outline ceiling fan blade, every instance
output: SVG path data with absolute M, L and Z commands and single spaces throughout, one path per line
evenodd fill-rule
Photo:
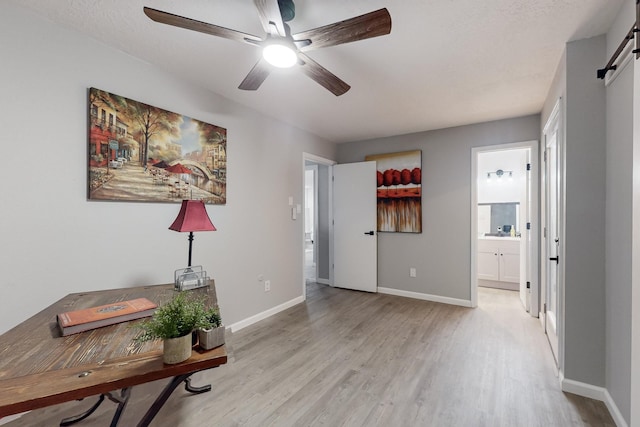
M 294 41 L 311 40 L 310 44 L 298 48 L 302 51 L 308 51 L 324 47 L 332 46 L 389 34 L 391 30 L 391 17 L 386 7 L 372 12 L 349 19 L 295 34 L 293 36 Z
M 286 31 L 278 3 L 278 0 L 254 0 L 254 3 L 258 11 L 259 16 L 264 29 L 268 34 L 274 35 L 276 34 L 286 38 Z
M 204 33 L 229 39 L 255 45 L 262 41 L 259 37 L 219 26 L 199 21 L 147 7 L 143 7 L 144 13 L 153 21 L 173 26 Z
M 335 95 L 339 96 L 345 93 L 350 89 L 349 85 L 336 76 L 303 53 L 298 52 L 298 58 L 302 61 L 301 70 L 309 77 L 324 87 Z
M 257 90 L 267 77 L 270 73 L 270 67 L 264 58 L 261 57 L 241 83 L 238 89 L 247 90 Z

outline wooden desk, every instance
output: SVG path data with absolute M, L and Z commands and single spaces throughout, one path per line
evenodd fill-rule
M 100 402 L 106 397 L 119 403 L 112 426 L 117 425 L 120 413 L 124 410 L 130 387 L 164 378 L 174 377 L 138 425 L 147 426 L 175 388 L 184 381 L 188 390 L 195 393 L 208 391 L 211 387 L 190 387 L 189 376 L 195 372 L 216 367 L 227 362 L 227 354 L 224 346 L 208 351 L 195 347 L 191 357 L 187 361 L 174 365 L 165 365 L 162 360 L 162 341 L 136 343 L 132 339 L 140 333 L 132 325 L 143 320 L 122 323 L 64 337 L 60 336 L 56 321 L 56 315 L 63 312 L 143 297 L 161 305 L 173 296 L 173 284 L 169 284 L 70 294 L 4 334 L 0 336 L 0 417 L 100 394 Z M 205 294 L 210 305 L 217 301 L 212 280 L 211 286 L 190 291 Z M 110 393 L 121 389 L 121 398 Z

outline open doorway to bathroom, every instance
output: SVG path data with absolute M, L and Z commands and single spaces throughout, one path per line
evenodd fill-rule
M 537 241 L 537 202 L 538 198 L 537 169 L 538 145 L 537 141 L 499 145 L 487 147 L 480 147 L 473 150 L 472 243 L 472 303 L 476 306 L 478 287 L 499 289 L 517 293 L 524 309 L 534 316 L 538 316 L 539 297 Z
M 318 164 L 305 164 L 304 187 L 304 273 L 305 283 L 309 283 L 316 282 L 318 276 L 317 271 L 317 239 L 318 217 L 318 195 L 317 190 L 318 182 Z
M 332 190 L 331 181 L 332 169 L 335 161 L 307 153 L 303 153 L 303 185 L 304 189 L 303 226 L 303 251 L 302 256 L 304 279 L 302 285 L 303 293 L 306 297 L 306 283 L 311 282 L 327 285 L 333 285 L 333 271 L 331 267 L 333 263 L 332 224 Z

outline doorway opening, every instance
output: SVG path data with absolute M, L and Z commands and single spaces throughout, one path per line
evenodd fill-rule
M 302 288 L 302 294 L 306 299 L 306 285 L 308 281 L 328 285 L 333 285 L 333 271 L 330 267 L 333 263 L 333 240 L 331 223 L 332 219 L 332 198 L 331 171 L 335 162 L 330 160 L 307 153 L 303 153 L 303 166 L 302 164 L 304 194 L 303 198 L 302 239 L 302 269 L 303 273 Z
M 318 164 L 311 164 L 305 164 L 304 193 L 304 248 L 305 256 L 304 273 L 305 283 L 311 283 L 316 282 L 318 276 L 317 271 L 317 239 L 316 237 L 318 226 L 317 222 L 318 218 L 317 212 L 318 204 L 317 177 L 318 179 Z
M 537 318 L 539 309 L 538 254 L 537 232 L 538 226 L 537 214 L 538 210 L 537 170 L 538 141 L 525 142 L 474 148 L 472 158 L 472 221 L 471 248 L 472 254 L 471 294 L 472 306 L 478 306 L 478 287 L 495 288 L 517 292 L 524 310 Z

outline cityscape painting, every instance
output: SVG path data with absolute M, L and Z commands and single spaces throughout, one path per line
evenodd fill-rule
M 94 88 L 89 89 L 88 184 L 88 199 L 93 200 L 106 200 L 148 202 L 180 202 L 184 199 L 200 200 L 210 204 L 226 204 L 226 164 L 227 130 L 223 128 Z
M 399 232 L 422 233 L 421 184 L 421 150 L 366 156 L 365 161 L 376 161 L 377 199 L 377 230 L 381 232 Z

